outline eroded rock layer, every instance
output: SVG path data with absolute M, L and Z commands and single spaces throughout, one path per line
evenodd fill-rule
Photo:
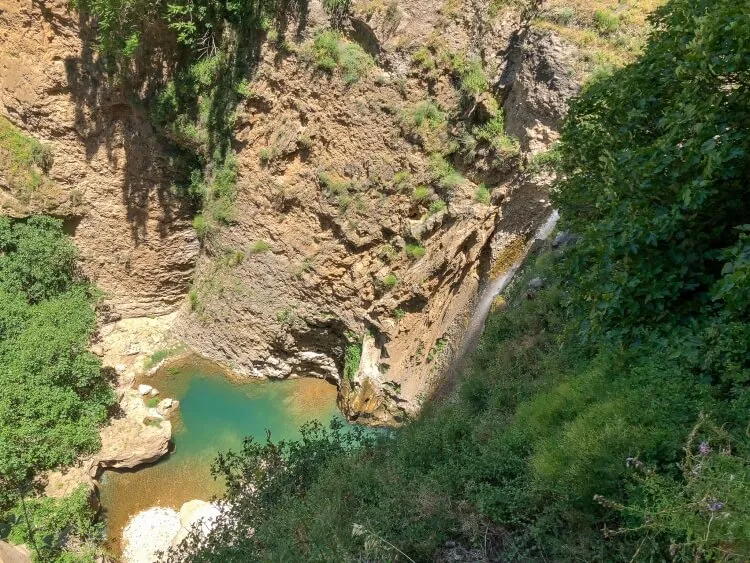
M 133 66 L 149 70 L 137 90 L 108 77 L 95 53 L 95 29 L 63 0 L 42 4 L 19 0 L 0 0 L 0 113 L 19 129 L 50 146 L 54 156 L 43 190 L 23 192 L 0 179 L 0 204 L 5 214 L 19 217 L 42 211 L 65 218 L 81 252 L 83 271 L 105 292 L 104 323 L 123 317 L 162 316 L 180 309 L 173 332 L 198 352 L 244 375 L 263 377 L 317 376 L 339 384 L 341 409 L 351 418 L 370 424 L 397 424 L 416 411 L 460 341 L 480 287 L 495 263 L 511 252 L 549 215 L 546 183 L 521 171 L 529 155 L 550 146 L 569 97 L 578 89 L 569 72 L 572 49 L 549 32 L 527 30 L 528 10 L 510 7 L 490 16 L 490 2 L 447 2 L 431 0 L 352 3 L 350 16 L 342 22 L 343 39 L 371 54 L 376 64 L 356 80 L 320 70 L 309 47 L 315 35 L 331 24 L 319 0 L 312 0 L 303 21 L 289 23 L 299 34 L 265 41 L 258 64 L 247 78 L 247 96 L 237 109 L 232 141 L 239 176 L 230 222 L 199 243 L 190 221 L 194 212 L 171 189 L 177 175 L 167 142 L 150 123 L 141 101 L 168 77 L 158 49 Z M 501 124 L 504 109 L 505 131 L 517 137 L 520 154 L 509 136 L 504 147 L 495 130 L 472 136 L 483 124 Z M 477 62 L 487 84 L 467 86 L 467 74 Z M 450 160 L 457 171 L 442 166 Z

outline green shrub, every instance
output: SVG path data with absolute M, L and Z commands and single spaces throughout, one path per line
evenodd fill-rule
M 412 56 L 412 61 L 422 69 L 426 71 L 433 71 L 436 67 L 436 63 L 430 51 L 426 46 L 421 46 Z
M 543 14 L 544 18 L 560 25 L 569 26 L 573 24 L 576 16 L 574 7 L 564 6 L 546 12 Z
M 461 89 L 464 93 L 475 97 L 487 91 L 489 87 L 488 81 L 484 73 L 482 62 L 478 59 L 473 59 L 467 62 L 462 61 L 454 64 L 454 68 L 459 74 L 461 82 Z
M 598 32 L 605 34 L 611 34 L 618 30 L 620 26 L 620 20 L 618 15 L 608 10 L 597 10 L 594 15 L 594 23 Z
M 412 122 L 417 127 L 421 126 L 425 123 L 431 127 L 437 127 L 445 122 L 445 114 L 441 111 L 437 105 L 430 101 L 420 102 L 413 110 L 412 115 Z
M 438 184 L 441 188 L 450 190 L 458 186 L 465 180 L 461 174 L 457 172 L 453 166 L 445 158 L 438 154 L 435 154 L 430 157 L 430 173 L 432 177 Z
M 424 186 L 418 186 L 414 188 L 412 194 L 412 198 L 416 201 L 423 201 L 427 199 L 431 196 L 432 192 L 428 187 Z
M 274 160 L 278 155 L 278 149 L 275 147 L 262 147 L 259 151 L 259 158 L 262 163 L 267 164 Z
M 193 219 L 193 226 L 199 239 L 204 240 L 211 234 L 212 228 L 210 224 L 203 214 L 198 214 Z
M 410 243 L 405 245 L 405 251 L 408 257 L 413 259 L 417 259 L 423 257 L 425 253 L 425 248 L 421 245 L 417 243 Z
M 250 252 L 254 254 L 263 253 L 269 251 L 271 247 L 266 241 L 262 240 L 257 240 L 252 244 L 250 248 Z
M 385 287 L 390 289 L 394 287 L 398 284 L 398 280 L 397 276 L 393 273 L 388 273 L 382 280 L 382 282 Z
M 52 166 L 53 160 L 52 150 L 35 139 L 24 134 L 3 117 L 0 117 L 0 166 L 4 171 L 10 189 L 28 193 L 36 191 L 43 183 L 46 174 Z
M 396 187 L 400 190 L 406 189 L 408 186 L 411 179 L 411 173 L 405 170 L 402 170 L 395 173 L 393 182 Z
M 484 205 L 490 205 L 491 201 L 491 194 L 488 188 L 482 183 L 477 189 L 475 193 L 475 199 L 480 203 Z
M 486 141 L 490 144 L 499 156 L 506 158 L 517 156 L 520 150 L 519 142 L 505 133 L 504 118 L 502 113 L 498 112 L 498 114 L 486 123 L 474 129 L 474 134 L 478 140 Z
M 149 408 L 156 408 L 161 400 L 157 397 L 149 397 L 146 401 L 146 406 Z
M 739 239 L 737 227 L 748 222 L 741 202 L 747 198 L 748 163 L 735 155 L 750 154 L 750 138 L 740 132 L 749 108 L 746 89 L 727 89 L 718 85 L 735 81 L 738 70 L 726 57 L 730 53 L 742 52 L 743 38 L 749 35 L 748 14 L 723 2 L 704 13 L 705 2 L 688 3 L 675 0 L 657 16 L 656 23 L 668 29 L 651 42 L 643 59 L 591 84 L 573 105 L 560 141 L 561 181 L 552 198 L 563 219 L 563 228 L 586 235 L 566 262 L 577 289 L 571 296 L 571 307 L 587 320 L 582 331 L 599 336 L 640 332 L 642 325 L 706 314 L 714 286 L 727 274 L 721 255 Z M 741 22 L 728 36 L 722 26 L 736 18 Z M 689 22 L 696 12 L 702 13 L 700 32 Z M 618 285 L 616 292 L 600 283 L 608 278 Z M 693 116 L 689 123 L 683 119 L 688 107 Z M 654 191 L 656 177 L 659 185 L 673 188 Z M 722 61 L 709 70 L 707 60 Z M 720 163 L 705 168 L 707 162 Z M 644 108 L 633 114 L 633 107 Z
M 340 176 L 323 171 L 318 171 L 318 179 L 322 186 L 332 195 L 341 197 L 348 195 L 351 185 L 351 181 L 345 178 L 340 177 Z
M 400 308 L 396 308 L 393 312 L 393 314 L 394 318 L 398 321 L 402 320 L 405 316 L 406 314 L 404 310 Z
M 15 493 L 14 488 L 25 486 L 37 473 L 72 463 L 78 455 L 91 453 L 100 448 L 98 426 L 106 421 L 108 410 L 115 402 L 113 391 L 102 375 L 100 360 L 87 350 L 96 324 L 94 309 L 95 292 L 81 277 L 76 263 L 77 251 L 64 232 L 62 220 L 41 216 L 33 216 L 23 221 L 12 221 L 4 217 L 0 218 L 0 444 L 0 470 L 3 485 L 0 489 L 0 512 Z
M 190 306 L 192 311 L 196 311 L 198 308 L 199 302 L 199 298 L 196 290 L 190 290 L 188 296 L 189 294 L 189 300 Z
M 372 57 L 363 50 L 358 44 L 347 41 L 336 31 L 325 31 L 318 34 L 313 40 L 312 53 L 317 68 L 326 72 L 333 72 L 337 67 L 341 68 L 344 81 L 348 84 L 352 84 L 366 75 L 374 64 Z
M 104 549 L 99 546 L 105 537 L 104 523 L 95 523 L 96 511 L 89 500 L 89 489 L 82 484 L 68 496 L 60 498 L 39 497 L 35 498 L 26 497 L 24 503 L 18 502 L 12 509 L 3 515 L 4 523 L 11 525 L 7 539 L 14 544 L 24 544 L 29 546 L 34 561 L 79 562 L 93 561 L 105 555 Z M 36 557 L 37 549 L 41 558 Z
M 174 347 L 158 350 L 149 356 L 147 360 L 144 363 L 144 369 L 149 369 L 154 367 L 163 361 L 173 356 L 183 353 L 186 349 L 185 345 L 180 344 Z
M 375 64 L 372 57 L 363 50 L 357 43 L 345 42 L 340 46 L 338 62 L 341 68 L 343 74 L 343 78 L 346 84 L 353 84 L 365 76 Z
M 360 344 L 356 343 L 352 343 L 347 346 L 345 356 L 344 373 L 344 377 L 348 382 L 353 383 L 360 366 L 362 348 Z
M 429 215 L 433 215 L 441 212 L 445 210 L 447 206 L 444 200 L 438 199 L 431 202 L 428 211 Z

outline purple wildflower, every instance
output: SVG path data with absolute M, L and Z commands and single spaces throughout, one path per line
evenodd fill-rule
M 725 504 L 723 502 L 719 501 L 714 498 L 712 498 L 710 503 L 709 504 L 709 510 L 712 512 L 716 512 L 720 511 L 724 508 Z
M 699 448 L 699 453 L 704 456 L 707 455 L 712 452 L 712 449 L 707 441 L 704 441 L 700 443 Z

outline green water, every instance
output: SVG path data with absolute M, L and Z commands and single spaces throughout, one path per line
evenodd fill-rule
M 180 361 L 144 381 L 160 390 L 160 398 L 171 397 L 180 400 L 179 416 L 172 419 L 174 450 L 157 463 L 134 471 L 108 472 L 103 475 L 100 496 L 108 530 L 110 548 L 119 552 L 120 534 L 128 519 L 139 511 L 155 506 L 179 508 L 186 501 L 197 498 L 207 500 L 222 493 L 222 484 L 212 479 L 209 466 L 219 451 L 239 448 L 245 435 L 264 441 L 268 428 L 274 441 L 298 437 L 300 424 L 315 419 L 328 423 L 338 413 L 335 405 L 336 387 L 324 381 L 308 378 L 277 382 L 253 381 L 238 383 L 231 380 L 214 364 L 193 356 Z

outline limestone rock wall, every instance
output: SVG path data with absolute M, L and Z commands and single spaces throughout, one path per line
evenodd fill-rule
M 0 0 L 0 113 L 15 125 L 52 148 L 54 161 L 48 175 L 56 188 L 56 199 L 47 206 L 33 203 L 27 207 L 0 186 L 6 204 L 0 212 L 17 216 L 42 211 L 63 217 L 81 253 L 83 270 L 103 291 L 115 317 L 155 316 L 172 311 L 184 298 L 199 248 L 187 210 L 171 192 L 172 176 L 169 154 L 152 129 L 143 111 L 130 102 L 134 96 L 109 83 L 93 49 L 94 32 L 64 0 L 41 3 L 29 0 Z
M 511 7 L 490 18 L 488 0 L 355 1 L 342 32 L 376 58 L 376 67 L 353 85 L 317 70 L 306 47 L 316 31 L 330 24 L 319 0 L 311 0 L 305 24 L 282 48 L 270 41 L 264 46 L 257 72 L 249 78 L 252 92 L 237 110 L 233 143 L 240 172 L 233 221 L 200 244 L 190 224 L 192 211 L 173 193 L 174 170 L 167 143 L 153 128 L 137 99 L 143 92 L 110 81 L 96 58 L 93 27 L 61 0 L 43 3 L 26 0 L 0 0 L 0 113 L 24 131 L 52 147 L 55 160 L 48 174 L 58 190 L 50 202 L 22 202 L 0 182 L 2 212 L 19 216 L 44 210 L 64 218 L 81 252 L 83 270 L 106 294 L 107 321 L 123 317 L 162 316 L 179 309 L 173 332 L 195 350 L 243 375 L 263 377 L 317 376 L 339 384 L 341 409 L 350 417 L 369 424 L 395 424 L 416 411 L 436 382 L 451 351 L 459 345 L 479 290 L 497 256 L 534 231 L 548 213 L 547 185 L 522 172 L 523 155 L 547 147 L 576 85 L 567 76 L 569 49 L 553 36 L 528 31 L 528 12 Z M 449 115 L 448 142 L 460 143 L 459 124 L 479 123 L 504 105 L 508 130 L 519 137 L 524 154 L 498 164 L 484 148 L 477 157 L 455 161 L 464 179 L 447 188 L 437 185 L 431 159 L 437 150 L 404 129 L 404 116 L 428 100 Z M 450 53 L 483 60 L 490 90 L 468 104 L 455 73 L 445 69 Z M 342 379 L 349 345 L 362 345 L 363 364 Z M 415 64 L 415 53 L 427 46 L 439 63 L 432 71 Z M 150 53 L 147 66 L 158 73 L 164 65 L 157 53 Z M 491 198 L 476 196 L 483 182 L 492 189 Z M 427 198 L 413 197 L 420 185 L 432 188 Z
M 523 15 L 512 10 L 487 23 L 487 3 L 465 3 L 457 12 L 438 0 L 377 4 L 356 1 L 345 34 L 375 56 L 378 67 L 353 85 L 319 72 L 305 54 L 305 41 L 325 20 L 311 1 L 311 27 L 282 55 L 269 44 L 252 85 L 253 95 L 239 108 L 234 143 L 240 170 L 235 222 L 206 241 L 198 266 L 190 303 L 185 305 L 178 332 L 191 347 L 244 375 L 265 377 L 316 376 L 335 381 L 340 387 L 340 408 L 350 417 L 368 424 L 397 424 L 416 412 L 440 376 L 446 358 L 459 344 L 482 281 L 488 276 L 492 255 L 502 251 L 503 244 L 527 237 L 549 214 L 548 187 L 524 176 L 518 161 L 499 170 L 458 162 L 465 180 L 448 191 L 436 186 L 430 164 L 431 149 L 403 132 L 403 114 L 429 99 L 451 115 L 478 110 L 464 101 L 455 77 L 448 72 L 426 73 L 412 62 L 415 51 L 424 46 L 484 59 L 493 95 L 502 103 L 505 89 L 509 112 L 561 88 L 554 84 L 534 86 L 525 62 L 516 60 L 513 72 L 505 72 L 509 54 L 516 48 Z M 413 188 L 428 185 L 448 204 L 445 209 L 431 214 L 428 201 L 414 201 Z M 363 343 L 362 364 L 355 377 L 341 378 L 350 344 Z M 324 178 L 333 178 L 350 186 L 345 207 Z M 478 184 L 487 181 L 493 189 L 490 203 L 476 200 Z M 543 122 L 551 126 L 565 108 L 549 104 Z M 534 127 L 517 128 L 526 147 L 531 137 L 540 146 Z M 424 256 L 409 256 L 409 244 L 424 247 Z M 545 52 L 526 58 L 539 66 Z M 499 228 L 505 237 L 489 246 Z M 398 183 L 408 173 L 407 187 Z M 523 46 L 535 54 L 533 43 Z

